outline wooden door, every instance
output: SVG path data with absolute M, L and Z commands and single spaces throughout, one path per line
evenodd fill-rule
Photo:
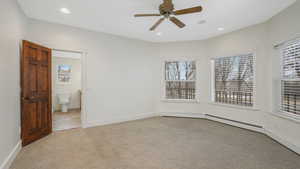
M 51 49 L 26 41 L 23 41 L 23 45 L 21 63 L 21 129 L 21 133 L 23 147 L 41 138 L 46 136 L 52 132 L 52 113 L 51 106 L 52 108 L 51 89 Z

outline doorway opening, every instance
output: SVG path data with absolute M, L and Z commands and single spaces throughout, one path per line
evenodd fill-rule
M 82 127 L 81 121 L 82 103 L 82 53 L 69 51 L 57 50 L 52 50 L 52 102 L 53 124 L 53 131 L 58 131 L 78 128 Z

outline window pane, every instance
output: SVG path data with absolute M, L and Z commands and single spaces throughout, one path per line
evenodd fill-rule
M 195 82 L 175 82 L 170 81 L 166 82 L 166 99 L 186 99 L 191 100 L 195 99 Z
M 285 47 L 284 48 L 282 54 L 283 52 L 283 78 L 290 79 L 296 78 L 300 78 L 300 40 L 290 44 Z
M 194 80 L 196 79 L 195 75 L 196 65 L 195 67 L 195 62 L 191 61 L 184 61 L 180 62 L 166 62 L 165 68 L 166 72 L 166 80 L 182 81 L 187 80 Z
M 282 109 L 283 111 L 292 113 L 300 115 L 300 81 L 282 81 Z
M 219 58 L 215 60 L 215 101 L 228 104 L 233 104 L 247 106 L 253 106 L 253 72 L 254 74 L 253 67 L 253 55 L 244 55 L 240 56 L 228 57 L 223 58 Z
M 285 44 L 282 50 L 282 79 L 283 77 L 281 88 L 281 102 L 282 100 L 281 109 L 282 111 L 300 115 L 300 80 L 299 82 L 300 74 L 300 40 L 297 40 L 292 42 Z

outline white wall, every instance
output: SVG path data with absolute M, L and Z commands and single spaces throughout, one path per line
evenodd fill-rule
M 181 103 L 159 102 L 159 112 L 177 112 L 200 113 L 211 114 L 235 120 L 258 125 L 262 126 L 263 124 L 261 112 L 257 111 L 248 111 L 250 110 L 231 108 L 212 104 L 211 99 L 211 68 L 210 61 L 213 57 L 228 56 L 233 56 L 239 54 L 255 53 L 257 65 L 256 64 L 257 97 L 256 101 L 258 110 L 266 111 L 267 107 L 265 99 L 268 95 L 265 91 L 264 83 L 265 79 L 262 77 L 265 73 L 264 67 L 266 62 L 266 55 L 264 45 L 265 45 L 266 29 L 266 24 L 261 24 L 229 34 L 219 37 L 203 41 L 196 41 L 173 43 L 161 44 L 160 48 L 161 64 L 165 60 L 173 59 L 188 58 L 194 59 L 198 62 L 197 67 L 197 79 L 198 77 L 197 90 L 199 103 Z M 163 71 L 163 66 L 161 66 L 161 71 Z M 162 85 L 161 89 L 164 90 Z
M 61 106 L 58 101 L 58 94 L 66 92 L 70 93 L 71 97 L 70 98 L 70 102 L 68 106 L 69 109 L 78 109 L 80 108 L 80 104 L 81 94 L 80 95 L 81 87 L 81 60 L 79 59 L 69 58 L 57 57 L 53 57 L 52 60 L 52 91 L 53 107 L 55 111 L 61 111 Z M 58 65 L 70 65 L 71 67 L 71 79 L 70 83 L 66 84 L 59 83 L 57 79 L 57 71 Z
M 165 60 L 182 58 L 183 57 L 189 57 L 198 61 L 198 68 L 197 73 L 198 81 L 197 88 L 198 86 L 199 103 L 182 103 L 158 102 L 158 110 L 161 112 L 171 112 L 202 113 L 214 115 L 252 124 L 262 126 L 267 130 L 276 136 L 300 148 L 300 123 L 298 122 L 273 115 L 272 113 L 276 113 L 273 107 L 278 105 L 272 102 L 276 96 L 273 92 L 273 81 L 278 81 L 278 67 L 275 65 L 279 63 L 278 51 L 274 50 L 273 45 L 274 44 L 299 36 L 300 36 L 300 24 L 299 20 L 300 12 L 300 1 L 281 13 L 268 22 L 253 26 L 218 37 L 202 41 L 198 41 L 171 43 L 164 43 L 160 45 L 160 71 L 163 72 L 162 62 Z M 254 53 L 256 57 L 255 76 L 256 87 L 255 110 L 226 107 L 210 103 L 210 91 L 211 81 L 210 59 L 214 57 L 223 56 L 231 56 L 239 54 L 246 54 L 248 53 Z M 161 87 L 159 91 L 160 96 L 163 89 L 163 79 L 162 72 L 160 81 Z
M 269 82 L 274 84 L 271 89 L 272 89 L 272 93 L 268 100 L 271 102 L 273 101 L 274 107 L 272 112 L 276 113 L 276 109 L 278 104 L 274 99 L 274 98 L 278 97 L 280 89 L 277 88 L 279 81 L 280 76 L 279 71 L 279 64 L 280 60 L 279 53 L 280 52 L 278 49 L 274 49 L 274 45 L 297 37 L 300 38 L 300 24 L 299 20 L 300 12 L 300 1 L 297 1 L 296 3 L 278 15 L 272 18 L 268 23 L 268 31 L 269 33 L 267 49 L 270 56 L 269 60 L 272 60 L 271 75 L 272 79 Z M 273 132 L 276 135 L 292 143 L 300 149 L 300 120 L 297 122 L 272 115 L 268 114 L 266 118 L 265 126 L 268 130 Z
M 124 38 L 108 34 L 93 32 L 71 27 L 34 20 L 29 20 L 26 26 L 26 20 L 14 0 L 2 0 L 0 8 L 1 27 L 0 38 L 0 75 L 1 79 L 0 88 L 0 165 L 9 154 L 20 138 L 19 133 L 20 114 L 19 105 L 19 54 L 18 50 L 20 41 L 23 37 L 25 29 L 27 27 L 26 39 L 52 48 L 85 52 L 84 61 L 84 66 L 86 86 L 84 86 L 84 91 L 87 117 L 85 122 L 91 125 L 128 119 L 156 112 L 184 112 L 212 114 L 240 121 L 263 126 L 271 132 L 295 145 L 300 147 L 300 124 L 294 121 L 269 114 L 274 112 L 273 106 L 274 90 L 273 83 L 278 77 L 276 65 L 278 58 L 277 51 L 273 49 L 271 45 L 300 35 L 300 24 L 298 20 L 300 13 L 300 5 L 299 1 L 291 7 L 267 22 L 215 38 L 203 41 L 155 44 L 142 41 Z M 220 106 L 210 103 L 210 59 L 214 57 L 240 54 L 254 52 L 256 56 L 256 106 L 257 110 L 240 109 Z M 189 58 L 198 60 L 197 89 L 199 103 L 170 103 L 161 101 L 163 70 L 163 61 L 167 59 L 184 59 Z
M 86 110 L 87 115 L 86 120 L 87 125 L 98 124 L 125 119 L 129 119 L 137 116 L 146 115 L 154 112 L 155 105 L 154 92 L 155 76 L 158 76 L 153 71 L 154 67 L 158 62 L 155 56 L 157 51 L 155 45 L 151 43 L 142 41 L 124 38 L 108 34 L 83 30 L 72 27 L 48 23 L 35 20 L 30 20 L 28 26 L 29 31 L 27 35 L 28 39 L 51 48 L 86 52 L 88 54 L 83 58 L 85 63 L 83 70 L 86 76 L 84 79 L 87 83 L 83 92 L 85 96 Z
M 19 129 L 20 125 L 20 112 L 19 91 L 20 93 L 19 84 L 19 61 L 20 63 L 19 55 L 20 43 L 22 39 L 25 32 L 26 23 L 26 19 L 23 14 L 20 10 L 15 0 L 1 0 L 0 11 L 0 68 L 0 75 L 1 79 L 0 88 L 0 168 L 4 161 L 12 150 L 16 146 L 20 139 Z

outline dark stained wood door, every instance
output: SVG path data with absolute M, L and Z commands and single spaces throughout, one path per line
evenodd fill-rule
M 39 139 L 48 135 L 52 132 L 52 113 L 51 106 L 52 108 L 51 89 L 51 49 L 26 41 L 23 41 L 23 45 L 21 63 L 21 129 L 21 134 L 23 147 Z

